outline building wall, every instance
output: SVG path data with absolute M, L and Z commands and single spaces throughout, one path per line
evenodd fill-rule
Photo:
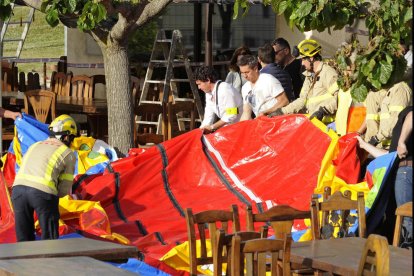
M 322 55 L 327 58 L 334 56 L 335 53 L 342 43 L 347 41 L 351 38 L 351 33 L 346 31 L 345 29 L 328 32 L 327 30 L 323 32 L 314 31 L 303 33 L 296 29 L 292 30 L 288 25 L 284 17 L 279 15 L 276 19 L 276 24 L 275 37 L 282 37 L 289 41 L 291 47 L 300 43 L 300 41 L 306 38 L 311 38 L 317 40 L 321 44 L 322 48 Z M 352 27 L 355 30 L 360 30 L 365 31 L 364 22 L 360 21 L 355 23 Z M 358 38 L 363 45 L 368 42 L 368 37 L 364 35 L 358 35 Z

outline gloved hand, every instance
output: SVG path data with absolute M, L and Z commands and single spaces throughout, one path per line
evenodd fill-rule
M 327 125 L 327 130 L 328 132 L 330 128 L 331 129 L 336 132 L 336 122 L 333 122 Z
M 319 109 L 311 115 L 309 119 L 311 120 L 316 117 L 317 119 L 321 121 L 325 115 L 329 114 L 329 112 L 323 107 L 319 107 Z
M 283 115 L 282 108 L 277 108 L 276 110 L 268 115 L 268 117 L 273 117 Z
M 378 145 L 380 141 L 379 140 L 377 137 L 378 136 L 373 135 L 375 136 L 372 136 L 368 142 L 370 144 L 374 146 Z

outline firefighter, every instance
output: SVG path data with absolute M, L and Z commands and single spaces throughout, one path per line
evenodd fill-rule
M 312 39 L 306 39 L 299 43 L 298 47 L 302 64 L 306 68 L 304 73 L 305 79 L 299 98 L 284 107 L 278 109 L 269 115 L 271 117 L 285 114 L 300 113 L 304 113 L 311 114 L 310 118 L 317 118 L 325 123 L 329 123 L 333 121 L 335 113 L 337 109 L 337 98 L 338 90 L 337 79 L 338 75 L 334 68 L 323 62 L 322 59 L 321 52 L 322 48 L 318 42 Z
M 388 149 L 391 141 L 392 131 L 398 119 L 399 113 L 406 107 L 412 105 L 412 91 L 406 82 L 401 81 L 395 84 L 389 89 L 382 89 L 378 91 L 372 91 L 368 93 L 365 103 L 367 112 L 365 121 L 357 132 L 360 134 L 364 134 L 364 140 L 374 146 L 385 149 Z
M 36 212 L 40 226 L 42 239 L 55 239 L 59 238 L 58 223 L 60 217 L 59 212 L 59 198 L 71 193 L 76 159 L 74 154 L 69 148 L 70 143 L 78 133 L 76 124 L 72 117 L 65 115 L 61 115 L 52 122 L 49 127 L 49 138 L 43 141 L 38 142 L 32 145 L 24 155 L 20 169 L 16 175 L 12 190 L 12 199 L 15 216 L 15 226 L 17 241 L 30 241 L 35 240 L 35 233 L 33 213 Z

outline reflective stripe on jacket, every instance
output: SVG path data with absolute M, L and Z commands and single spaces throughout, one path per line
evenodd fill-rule
M 57 139 L 52 138 L 33 144 L 26 153 L 23 158 L 21 167 L 15 177 L 14 186 L 19 185 L 29 186 L 54 195 L 63 196 L 70 192 L 73 181 L 73 176 L 76 160 L 73 152 L 65 145 Z

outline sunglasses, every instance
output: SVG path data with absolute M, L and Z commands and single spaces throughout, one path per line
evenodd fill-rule
M 275 51 L 275 55 L 276 55 L 283 50 L 287 48 L 281 48 L 283 49 L 278 49 L 280 50 Z

